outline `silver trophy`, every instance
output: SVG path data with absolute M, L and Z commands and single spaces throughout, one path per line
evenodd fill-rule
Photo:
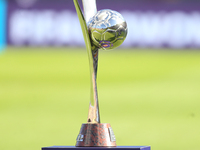
M 72 146 L 59 146 L 45 147 L 41 150 L 72 150 L 76 149 L 85 150 L 87 149 L 92 150 L 97 150 L 95 149 L 101 150 L 105 149 L 120 150 L 125 150 L 123 149 L 132 150 L 150 150 L 150 146 L 116 146 L 116 141 L 114 133 L 109 123 L 100 123 L 100 119 L 98 101 L 97 87 L 96 80 L 97 76 L 98 56 L 99 50 L 110 50 L 115 48 L 122 44 L 125 39 L 127 35 L 127 26 L 126 22 L 122 16 L 122 15 L 115 11 L 107 9 L 103 10 L 97 12 L 96 4 L 96 0 L 82 0 L 85 16 L 85 18 L 82 12 L 79 5 L 78 0 L 73 0 L 78 16 L 81 26 L 88 54 L 89 59 L 91 83 L 91 95 L 87 123 L 82 124 L 81 128 L 76 140 L 76 147 Z
M 77 138 L 76 147 L 104 146 L 108 147 L 112 146 L 116 146 L 116 142 L 114 134 L 110 124 L 106 123 L 100 123 L 100 118 L 98 100 L 97 85 L 96 80 L 97 76 L 98 56 L 99 50 L 110 50 L 115 48 L 121 45 L 125 39 L 127 35 L 127 26 L 126 22 L 120 13 L 112 10 L 108 9 L 101 10 L 97 12 L 96 4 L 96 0 L 82 0 L 84 9 L 85 17 L 84 16 L 79 5 L 78 0 L 74 0 L 74 3 L 78 16 L 82 30 L 86 47 L 88 53 L 90 69 L 91 89 L 91 95 L 87 123 L 82 125 L 80 132 Z

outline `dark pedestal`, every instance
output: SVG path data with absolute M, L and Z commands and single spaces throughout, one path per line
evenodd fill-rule
M 67 146 L 54 146 L 50 147 L 43 147 L 42 150 L 104 150 L 108 149 L 117 150 L 150 150 L 150 146 L 125 146 L 109 147 L 83 147 Z

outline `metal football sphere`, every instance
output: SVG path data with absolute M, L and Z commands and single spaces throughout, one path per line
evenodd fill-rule
M 115 48 L 121 45 L 125 39 L 127 35 L 127 24 L 121 14 L 115 11 L 107 9 L 99 11 L 98 11 L 96 15 L 91 18 L 87 24 L 90 36 L 93 44 L 97 47 L 104 50 L 110 50 Z

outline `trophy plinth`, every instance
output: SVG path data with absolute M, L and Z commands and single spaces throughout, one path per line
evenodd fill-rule
M 77 138 L 76 146 L 79 147 L 106 147 L 104 146 L 111 147 L 116 146 L 116 142 L 115 136 L 111 127 L 109 123 L 90 123 L 86 124 L 82 124 L 82 126 L 80 130 L 80 132 Z

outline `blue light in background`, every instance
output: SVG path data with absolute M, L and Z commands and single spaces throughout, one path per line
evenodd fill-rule
M 0 0 L 0 52 L 5 48 L 6 44 L 6 12 L 7 4 L 6 0 Z

